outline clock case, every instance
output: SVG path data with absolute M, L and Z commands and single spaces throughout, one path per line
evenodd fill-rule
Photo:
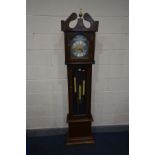
M 67 121 L 69 125 L 68 133 L 67 138 L 66 145 L 81 144 L 90 144 L 95 142 L 93 137 L 92 135 L 91 124 L 93 120 L 91 113 L 91 88 L 92 68 L 92 64 L 96 63 L 95 62 L 94 60 L 95 44 L 95 34 L 98 30 L 98 26 L 99 22 L 98 21 L 94 21 L 91 16 L 87 13 L 84 14 L 82 18 L 79 13 L 79 18 L 76 13 L 72 13 L 65 21 L 61 20 L 61 29 L 64 33 L 65 49 L 65 64 L 67 65 L 68 85 L 68 94 L 69 108 L 69 112 L 67 116 Z M 88 52 L 88 56 L 89 57 L 85 58 L 80 57 L 74 58 L 71 57 L 71 46 L 70 41 L 77 35 L 84 35 L 87 39 L 89 43 Z M 69 26 L 71 21 L 76 20 L 77 18 L 77 22 L 76 27 L 72 28 Z M 85 20 L 89 22 L 90 23 L 90 27 L 88 28 L 84 26 L 83 20 Z M 80 86 L 82 87 L 81 94 L 81 99 L 80 96 Z M 77 82 L 75 83 L 74 78 L 76 77 Z M 81 83 L 84 81 L 86 83 Z M 76 89 L 74 88 L 77 87 Z M 79 100 L 80 97 L 80 102 Z

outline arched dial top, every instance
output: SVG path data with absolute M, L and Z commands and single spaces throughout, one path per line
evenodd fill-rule
M 77 14 L 76 13 L 72 13 L 65 21 L 63 19 L 61 22 L 61 30 L 65 32 L 68 31 L 90 31 L 97 32 L 98 30 L 98 21 L 94 21 L 91 16 L 87 13 L 84 13 L 83 18 L 82 17 L 82 16 L 78 18 Z M 69 26 L 70 22 L 75 20 L 78 19 L 77 22 L 76 26 L 73 28 L 72 28 Z M 83 20 L 85 20 L 89 22 L 90 22 L 90 27 L 88 28 L 85 27 L 83 23 Z

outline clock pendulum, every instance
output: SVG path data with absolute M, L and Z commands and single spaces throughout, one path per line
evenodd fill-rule
M 67 138 L 66 145 L 81 144 L 90 144 L 95 143 L 92 133 L 91 126 L 93 119 L 91 113 L 91 90 L 92 68 L 92 64 L 96 63 L 94 62 L 95 44 L 95 34 L 98 30 L 98 26 L 99 22 L 93 20 L 91 16 L 87 13 L 82 14 L 80 11 L 79 18 L 76 13 L 72 13 L 65 21 L 63 19 L 61 22 L 61 29 L 64 33 L 65 51 L 65 62 L 67 66 L 68 84 L 68 94 L 69 112 L 67 116 L 67 121 L 69 125 L 68 133 Z M 77 19 L 77 25 L 73 28 L 69 27 L 70 22 Z M 83 23 L 83 20 L 90 22 L 90 27 L 86 28 Z

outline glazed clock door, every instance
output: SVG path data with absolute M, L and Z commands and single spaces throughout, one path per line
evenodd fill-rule
M 90 100 L 91 92 L 91 65 L 78 65 L 74 66 L 70 65 L 68 67 L 68 81 L 69 81 L 68 85 L 69 89 L 70 97 L 69 99 L 71 104 L 69 109 L 72 116 L 85 116 L 90 114 L 90 103 L 89 105 L 91 98 Z
M 95 34 L 92 32 L 87 33 L 85 32 L 69 32 L 65 34 L 65 41 L 66 45 L 65 50 L 66 50 L 65 55 L 65 59 L 66 63 L 70 63 L 75 64 L 81 63 L 82 64 L 86 62 L 87 64 L 94 63 L 94 50 Z

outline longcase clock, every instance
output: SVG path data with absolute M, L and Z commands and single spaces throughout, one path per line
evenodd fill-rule
M 92 68 L 92 64 L 94 64 L 95 42 L 95 34 L 98 30 L 98 21 L 94 21 L 91 16 L 87 13 L 82 14 L 82 12 L 81 11 L 79 15 L 73 13 L 64 21 L 63 19 L 61 22 L 61 29 L 64 33 L 65 49 L 65 62 L 67 66 L 68 82 L 68 88 L 69 112 L 67 116 L 67 121 L 69 125 L 68 134 L 67 138 L 66 145 L 79 144 L 90 144 L 95 142 L 93 137 L 91 128 L 91 124 L 93 120 L 91 113 L 91 90 Z M 77 23 L 75 27 L 71 28 L 69 23 L 77 19 Z M 85 20 L 90 23 L 90 27 L 85 27 L 83 20 Z

